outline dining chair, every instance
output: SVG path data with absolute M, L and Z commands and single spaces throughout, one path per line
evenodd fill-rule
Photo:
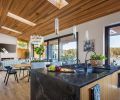
M 8 81 L 10 75 L 14 75 L 15 79 L 17 82 L 18 83 L 17 71 L 10 66 L 5 66 L 5 67 L 7 70 L 6 75 L 4 81 L 5 85 L 7 85 Z

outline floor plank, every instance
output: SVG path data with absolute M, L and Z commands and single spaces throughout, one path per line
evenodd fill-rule
M 19 83 L 16 82 L 13 75 L 10 75 L 10 77 L 7 85 L 6 87 L 4 83 L 3 80 L 4 82 L 5 72 L 0 72 L 0 100 L 30 100 L 30 86 L 28 81 L 27 83 L 27 78 L 23 80 L 19 80 Z

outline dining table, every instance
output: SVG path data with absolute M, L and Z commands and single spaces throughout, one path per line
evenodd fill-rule
M 29 63 L 23 63 L 19 64 L 14 64 L 12 65 L 15 69 L 20 70 L 19 77 L 20 77 L 20 74 L 23 69 L 23 77 L 21 77 L 20 80 L 24 79 L 24 78 L 28 77 L 28 73 L 27 75 L 24 75 L 24 70 L 30 70 L 31 68 L 31 64 Z

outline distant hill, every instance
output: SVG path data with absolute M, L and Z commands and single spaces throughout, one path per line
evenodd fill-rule
M 113 57 L 120 57 L 120 48 L 110 48 L 110 55 Z

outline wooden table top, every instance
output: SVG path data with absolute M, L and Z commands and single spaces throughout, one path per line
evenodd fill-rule
M 22 67 L 26 68 L 30 68 L 31 66 L 31 64 L 14 64 L 13 67 L 18 68 L 24 68 Z

